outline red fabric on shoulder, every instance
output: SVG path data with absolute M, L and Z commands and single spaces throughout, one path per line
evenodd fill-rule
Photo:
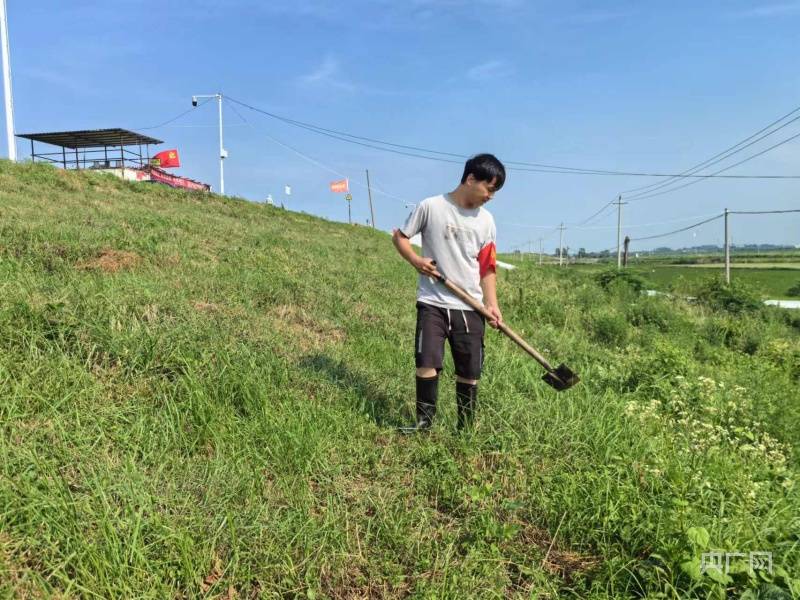
M 496 272 L 496 247 L 494 242 L 490 242 L 481 249 L 478 255 L 478 259 L 480 271 L 480 277 L 482 278 L 487 274 L 491 272 Z

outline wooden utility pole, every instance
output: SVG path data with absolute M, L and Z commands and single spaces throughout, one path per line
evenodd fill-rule
M 372 201 L 369 174 L 368 168 L 366 174 L 368 190 L 368 194 L 369 202 L 371 217 L 371 221 L 373 229 L 376 228 Z
M 626 236 L 624 240 L 624 247 L 622 265 L 623 267 L 627 266 L 629 249 L 630 237 Z
M 620 195 L 616 203 L 618 207 L 618 215 L 617 238 L 617 265 L 618 269 L 622 268 L 622 259 L 621 236 L 622 212 L 622 205 L 627 203 L 622 202 L 622 196 Z
M 542 265 L 543 257 L 543 238 L 539 238 L 539 263 L 540 267 Z
M 729 210 L 725 207 L 724 216 L 724 225 L 725 247 L 725 276 L 726 284 L 730 284 L 730 241 L 729 218 Z

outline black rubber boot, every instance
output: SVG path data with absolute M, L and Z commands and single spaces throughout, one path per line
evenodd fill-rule
M 438 390 L 438 375 L 430 378 L 416 377 L 416 423 L 414 426 L 403 428 L 403 432 L 410 433 L 429 430 L 431 428 L 436 411 L 436 406 Z
M 478 385 L 461 382 L 456 381 L 456 395 L 458 414 L 458 429 L 463 430 L 464 428 L 471 427 L 474 421 L 474 415 L 477 405 Z

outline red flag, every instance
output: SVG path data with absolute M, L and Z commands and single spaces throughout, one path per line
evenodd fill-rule
M 167 150 L 157 153 L 151 160 L 151 165 L 161 168 L 171 168 L 180 167 L 180 160 L 176 149 Z
M 334 181 L 330 183 L 330 191 L 336 193 L 345 193 L 349 192 L 349 179 L 342 179 L 344 180 Z

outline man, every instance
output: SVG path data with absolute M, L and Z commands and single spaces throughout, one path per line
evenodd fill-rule
M 505 183 L 505 168 L 497 158 L 490 154 L 479 154 L 466 162 L 460 184 L 450 193 L 427 198 L 418 204 L 402 228 L 393 231 L 393 242 L 399 253 L 420 273 L 417 297 L 417 318 L 415 342 L 416 382 L 416 425 L 410 429 L 414 431 L 430 429 L 435 415 L 438 390 L 438 380 L 443 364 L 445 338 L 449 342 L 456 372 L 456 394 L 459 430 L 472 423 L 477 403 L 477 391 L 483 363 L 484 318 L 434 279 L 440 272 L 484 305 L 492 316 L 489 324 L 496 328 L 502 320 L 496 293 L 495 252 L 496 229 L 492 215 L 483 207 Z M 422 238 L 422 257 L 416 254 L 408 240 L 419 232 Z

